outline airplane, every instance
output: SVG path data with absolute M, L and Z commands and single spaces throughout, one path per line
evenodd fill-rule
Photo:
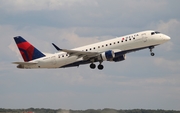
M 64 49 L 60 48 L 56 45 L 53 42 L 52 44 L 58 52 L 53 54 L 50 54 L 44 53 L 39 50 L 23 38 L 20 36 L 13 37 L 16 43 L 21 55 L 24 60 L 24 62 L 13 62 L 13 64 L 18 64 L 17 68 L 25 69 L 44 68 L 62 68 L 79 66 L 85 64 L 90 64 L 90 68 L 93 69 L 97 68 L 96 67 L 95 61 L 100 63 L 97 67 L 100 71 L 101 70 L 105 67 L 101 64 L 105 61 L 115 62 L 119 62 L 125 60 L 126 58 L 126 54 L 132 52 L 140 50 L 149 48 L 150 50 L 151 56 L 152 56 L 156 55 L 152 51 L 154 47 L 164 43 L 172 39 L 168 36 L 157 31 L 149 30 L 145 31 L 139 32 L 124 36 L 118 37 L 108 40 L 84 46 L 72 49 Z

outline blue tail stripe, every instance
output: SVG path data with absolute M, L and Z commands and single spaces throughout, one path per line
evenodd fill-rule
M 14 37 L 14 39 L 17 45 L 18 44 L 24 42 L 25 42 L 27 41 L 20 36 L 16 36 L 18 37 Z
M 46 56 L 38 50 L 39 49 L 34 48 L 34 52 L 32 58 L 35 59 L 40 58 Z

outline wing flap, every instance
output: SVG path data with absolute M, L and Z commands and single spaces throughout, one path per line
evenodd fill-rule
M 98 52 L 89 52 L 81 51 L 73 50 L 61 49 L 61 51 L 66 52 L 72 55 L 88 55 L 86 56 L 92 55 L 96 55 L 100 53 Z

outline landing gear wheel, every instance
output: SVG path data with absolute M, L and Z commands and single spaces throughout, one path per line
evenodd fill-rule
M 99 70 L 101 70 L 105 67 L 103 65 L 99 64 L 98 67 Z
M 92 63 L 91 65 L 90 63 L 90 68 L 93 69 L 97 68 L 96 67 L 96 65 Z
M 152 52 L 151 55 L 152 56 L 156 55 Z

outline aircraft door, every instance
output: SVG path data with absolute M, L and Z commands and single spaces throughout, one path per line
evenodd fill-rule
M 54 65 L 56 65 L 56 56 L 52 56 L 51 58 L 53 66 Z
M 143 33 L 142 36 L 143 42 L 147 42 L 147 37 L 146 33 Z

